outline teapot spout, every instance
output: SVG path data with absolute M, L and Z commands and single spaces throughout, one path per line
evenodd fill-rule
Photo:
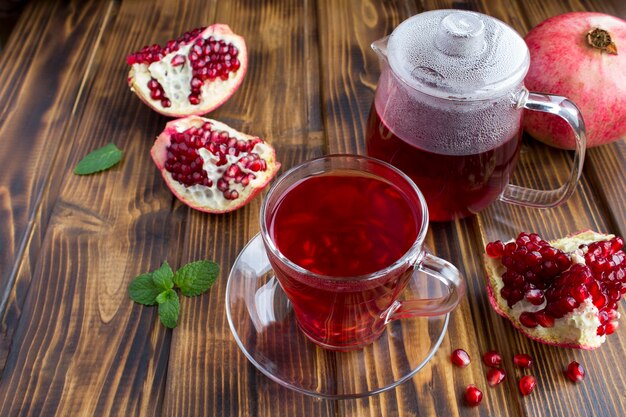
M 387 59 L 387 48 L 389 37 L 390 36 L 385 37 L 375 41 L 371 44 L 371 48 L 376 52 L 380 59 L 384 60 L 386 63 Z

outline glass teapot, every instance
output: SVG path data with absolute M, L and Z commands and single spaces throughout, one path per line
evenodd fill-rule
M 575 104 L 565 97 L 529 92 L 522 83 L 530 64 L 528 48 L 517 32 L 499 20 L 479 13 L 455 10 L 436 10 L 415 15 L 399 25 L 391 35 L 373 43 L 372 47 L 381 58 L 381 73 L 366 131 L 367 154 L 397 166 L 414 180 L 425 196 L 433 221 L 445 221 L 467 216 L 478 212 L 497 199 L 514 204 L 544 208 L 557 206 L 567 200 L 574 191 L 582 171 L 586 139 L 583 119 Z M 551 113 L 566 119 L 576 134 L 576 148 L 572 170 L 567 182 L 556 190 L 535 190 L 508 183 L 519 154 L 524 109 Z

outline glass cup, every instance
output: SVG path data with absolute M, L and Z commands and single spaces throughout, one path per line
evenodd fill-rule
M 428 225 L 428 210 L 421 192 L 409 177 L 389 164 L 372 158 L 353 155 L 334 155 L 311 160 L 289 170 L 271 187 L 262 205 L 260 214 L 261 234 L 274 273 L 293 307 L 296 320 L 302 332 L 313 342 L 324 348 L 335 350 L 354 350 L 369 344 L 377 339 L 391 321 L 406 317 L 443 315 L 455 308 L 465 292 L 465 282 L 455 266 L 427 252 L 423 247 Z M 424 279 L 425 275 L 441 282 L 448 292 L 439 298 L 402 300 L 401 295 L 411 279 Z

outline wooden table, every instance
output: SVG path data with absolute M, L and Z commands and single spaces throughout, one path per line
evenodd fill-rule
M 260 197 L 233 214 L 209 215 L 194 211 L 174 199 L 148 155 L 154 138 L 168 120 L 151 111 L 127 90 L 125 54 L 149 43 L 165 41 L 189 28 L 222 21 L 247 38 L 251 64 L 242 88 L 212 116 L 236 128 L 271 139 L 284 168 L 326 153 L 365 153 L 363 131 L 379 73 L 378 61 L 368 46 L 413 13 L 439 8 L 461 8 L 483 12 L 506 22 L 523 34 L 547 17 L 572 10 L 595 10 L 626 18 L 626 5 L 622 0 L 592 1 L 501 0 L 497 1 L 300 1 L 85 0 L 79 1 L 31 1 L 22 12 L 0 54 L 0 310 L 2 314 L 0 345 L 0 416 L 270 416 L 411 416 L 442 415 L 622 416 L 626 407 L 626 330 L 623 324 L 601 349 L 590 352 L 544 346 L 526 339 L 488 306 L 480 256 L 487 241 L 511 236 L 522 230 L 535 231 L 550 239 L 586 228 L 626 235 L 626 141 L 589 150 L 581 183 L 569 203 L 555 209 L 539 211 L 497 203 L 476 217 L 432 226 L 426 241 L 436 254 L 455 263 L 468 278 L 468 295 L 451 317 L 447 335 L 433 360 L 410 381 L 389 392 L 363 399 L 342 401 L 319 400 L 287 390 L 265 377 L 248 362 L 233 340 L 225 315 L 224 297 L 229 270 L 245 243 L 259 230 Z M 156 311 L 129 301 L 127 287 L 132 277 L 157 267 L 166 258 L 174 267 L 201 258 L 216 260 L 223 269 L 216 285 L 204 296 L 183 300 L 179 326 L 172 332 L 159 324 Z M 572 155 L 526 140 L 514 182 L 549 188 L 565 180 Z M 125 152 L 124 161 L 110 171 L 89 177 L 74 176 L 72 169 L 86 153 L 111 141 Z M 540 385 L 529 397 L 520 397 L 510 357 L 519 352 L 531 353 L 536 362 L 532 370 Z M 496 348 L 505 356 L 508 380 L 496 388 L 487 388 L 480 354 Z M 484 387 L 485 399 L 477 409 L 464 406 L 461 398 L 464 387 L 472 382 Z M 564 378 L 561 369 L 574 359 L 588 368 L 588 378 L 576 386 Z M 449 363 L 450 352 L 461 346 L 475 358 L 470 367 L 459 371 Z

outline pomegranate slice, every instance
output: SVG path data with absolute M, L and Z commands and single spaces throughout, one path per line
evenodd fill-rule
M 275 160 L 275 150 L 262 139 L 239 132 L 220 122 L 197 116 L 190 116 L 169 122 L 156 140 L 151 151 L 152 158 L 159 169 L 168 186 L 178 199 L 192 208 L 209 213 L 224 213 L 241 207 L 251 200 L 273 178 L 280 167 L 280 163 Z
M 586 349 L 595 349 L 605 342 L 606 335 L 615 330 L 619 316 L 617 309 L 618 303 L 626 289 L 626 255 L 622 250 L 624 242 L 622 238 L 590 231 L 586 231 L 552 242 L 547 242 L 535 234 L 521 233 L 516 240 L 504 244 L 500 241 L 488 243 L 485 259 L 488 281 L 488 294 L 492 306 L 501 315 L 509 319 L 516 328 L 529 337 L 540 342 L 553 345 Z M 541 298 L 536 294 L 541 290 Z
M 127 62 L 131 67 L 128 77 L 128 82 L 132 91 L 151 108 L 165 116 L 178 117 L 190 115 L 202 115 L 215 109 L 225 102 L 237 89 L 243 81 L 247 67 L 247 52 L 245 43 L 242 37 L 233 33 L 229 26 L 222 24 L 215 24 L 205 28 L 198 28 L 184 34 L 176 40 L 171 40 L 164 47 L 157 45 L 147 46 L 127 57 Z

